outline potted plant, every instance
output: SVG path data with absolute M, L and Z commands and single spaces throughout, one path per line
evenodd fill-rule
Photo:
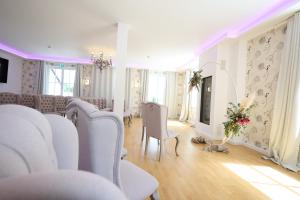
M 254 106 L 253 102 L 254 98 L 254 96 L 252 96 L 247 98 L 240 103 L 235 104 L 230 102 L 227 108 L 226 117 L 227 117 L 227 121 L 223 122 L 225 135 L 221 143 L 219 144 L 213 144 L 213 142 L 205 142 L 209 145 L 203 149 L 210 152 L 214 151 L 223 152 L 228 152 L 228 148 L 224 146 L 225 143 L 229 141 L 232 137 L 237 136 L 247 127 L 250 122 L 250 112 L 251 110 Z
M 240 103 L 236 104 L 232 103 L 229 103 L 229 105 L 227 108 L 226 116 L 228 120 L 224 122 L 223 121 L 224 128 L 224 132 L 225 136 L 221 144 L 222 145 L 229 141 L 232 137 L 237 136 L 245 129 L 250 122 L 250 112 L 251 110 L 254 106 L 253 102 L 254 98 L 254 96 L 252 96 L 245 99 L 245 100 Z
M 202 70 L 197 70 L 199 71 L 193 71 L 193 75 L 189 81 L 189 92 L 191 92 L 193 88 L 197 87 L 196 88 L 199 93 L 201 87 L 202 81 L 203 76 L 202 76 L 201 72 L 202 74 Z

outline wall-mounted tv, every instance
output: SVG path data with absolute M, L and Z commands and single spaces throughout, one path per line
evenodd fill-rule
M 8 70 L 9 60 L 2 58 L 0 58 L 0 83 L 7 83 Z

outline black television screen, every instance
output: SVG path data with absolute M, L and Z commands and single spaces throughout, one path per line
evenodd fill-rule
M 9 61 L 7 59 L 1 58 L 0 59 L 0 83 L 7 83 L 8 67 Z

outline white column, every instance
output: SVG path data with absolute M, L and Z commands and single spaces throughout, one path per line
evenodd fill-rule
M 116 58 L 115 68 L 114 71 L 115 71 L 113 87 L 114 111 L 116 113 L 122 118 L 123 118 L 124 107 L 125 93 L 125 87 L 126 67 L 127 47 L 128 35 L 129 25 L 121 23 L 118 23 L 117 37 Z

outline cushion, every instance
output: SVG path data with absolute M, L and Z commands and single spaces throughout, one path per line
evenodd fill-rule
M 51 158 L 51 160 L 56 167 L 57 165 L 57 160 L 55 151 L 53 146 L 52 137 L 52 132 L 51 127 L 48 121 L 43 114 L 36 110 L 31 108 L 19 105 L 0 105 L 0 113 L 3 114 L 10 114 L 21 117 L 22 118 L 27 120 L 32 123 L 33 126 L 39 131 L 40 137 L 44 140 L 44 144 L 47 146 L 49 154 L 50 154 Z M 10 124 L 13 126 L 14 123 Z M 1 120 L 0 123 L 2 124 Z
M 56 162 L 53 162 L 52 158 L 53 156 L 48 147 L 47 142 L 43 136 L 40 131 L 34 124 L 22 117 L 15 115 L 16 114 L 1 113 L 0 116 L 0 144 L 1 148 L 0 155 L 0 160 L 1 164 L 0 169 L 0 178 L 11 176 L 14 176 L 36 172 L 50 171 L 57 170 Z
M 131 163 L 123 159 L 120 163 L 120 173 L 122 185 L 122 188 L 127 197 L 132 200 L 138 200 L 145 199 L 151 195 L 158 187 L 158 183 L 156 179 L 151 175 L 147 172 Z

